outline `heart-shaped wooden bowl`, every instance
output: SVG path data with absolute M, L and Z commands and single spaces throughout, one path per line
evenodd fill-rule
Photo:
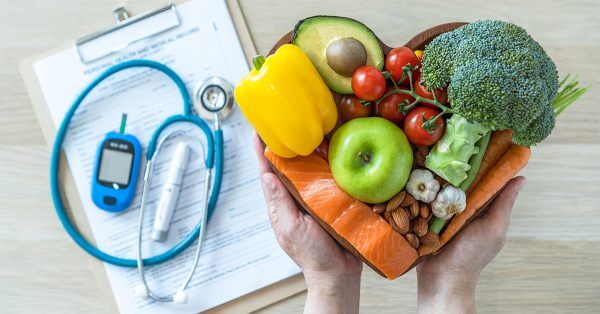
M 355 255 L 359 257 L 372 268 L 383 276 L 392 279 L 411 269 L 421 261 L 423 256 L 438 251 L 447 243 L 447 239 L 441 246 L 430 252 L 424 254 L 421 252 L 408 258 L 412 259 L 406 263 L 397 273 L 391 276 L 385 274 L 368 259 L 363 256 L 360 251 L 356 248 L 343 237 L 338 234 L 330 225 L 319 218 L 305 202 L 294 184 L 282 173 L 278 170 L 278 166 L 272 162 L 272 168 L 301 207 L 306 211 L 333 237 L 343 246 Z M 425 30 L 415 36 L 404 45 L 414 50 L 423 50 L 427 44 L 440 34 L 451 31 L 466 24 L 462 22 L 455 22 L 438 25 Z M 274 53 L 278 48 L 284 44 L 290 43 L 293 32 L 289 32 L 280 39 L 271 50 L 269 54 Z M 385 55 L 392 49 L 380 40 L 380 45 Z M 337 104 L 342 95 L 332 92 Z M 471 219 L 465 222 L 463 227 L 467 225 Z

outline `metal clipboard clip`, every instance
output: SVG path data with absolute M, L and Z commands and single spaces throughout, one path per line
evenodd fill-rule
M 113 10 L 113 15 L 116 21 L 115 25 L 78 39 L 76 41 L 75 46 L 78 54 L 82 62 L 87 64 L 116 53 L 138 42 L 152 37 L 178 27 L 181 23 L 175 5 L 171 3 L 168 3 L 161 7 L 130 17 L 128 13 L 124 7 L 119 7 Z

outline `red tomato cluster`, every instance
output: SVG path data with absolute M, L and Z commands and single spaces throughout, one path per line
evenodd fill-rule
M 410 142 L 419 145 L 432 145 L 440 139 L 444 132 L 445 122 L 444 118 L 438 118 L 435 122 L 435 126 L 426 131 L 423 127 L 423 123 L 439 115 L 440 111 L 436 105 L 422 101 L 404 115 L 402 111 L 402 106 L 412 104 L 415 100 L 410 94 L 401 92 L 394 92 L 394 84 L 388 84 L 385 75 L 374 66 L 362 66 L 355 71 L 351 80 L 351 84 L 354 95 L 343 95 L 339 103 L 340 116 L 343 122 L 358 118 L 374 115 L 384 118 L 402 127 Z M 442 104 L 447 105 L 447 94 L 445 89 L 429 91 L 421 83 L 421 76 L 420 72 L 422 51 L 418 55 L 408 47 L 400 47 L 392 49 L 386 56 L 384 68 L 389 78 L 404 90 L 410 91 L 410 78 L 404 74 L 403 68 L 410 66 L 414 68 L 412 72 L 413 91 L 420 97 L 433 100 L 435 95 L 435 99 Z

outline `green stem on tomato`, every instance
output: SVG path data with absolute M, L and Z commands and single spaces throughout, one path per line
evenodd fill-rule
M 405 114 L 419 103 L 427 103 L 433 105 L 439 109 L 440 113 L 435 117 L 423 123 L 422 126 L 424 128 L 429 125 L 430 126 L 434 124 L 437 119 L 448 113 L 455 113 L 455 111 L 439 102 L 434 91 L 432 94 L 434 99 L 425 98 L 417 94 L 414 90 L 412 72 L 415 69 L 408 65 L 403 68 L 403 74 L 398 82 L 395 81 L 389 72 L 384 71 L 382 73 L 386 79 L 389 78 L 393 85 L 393 89 L 387 92 L 380 98 L 373 103 L 377 107 L 381 101 L 394 94 L 405 94 L 414 98 L 416 100 L 408 105 L 403 105 L 399 108 L 402 113 Z M 398 83 L 403 81 L 407 76 L 409 79 L 410 89 L 401 89 Z

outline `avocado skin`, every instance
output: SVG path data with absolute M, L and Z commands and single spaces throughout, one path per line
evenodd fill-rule
M 360 40 L 367 49 L 367 60 L 374 59 L 375 63 L 373 64 L 367 64 L 374 66 L 380 70 L 383 68 L 384 61 L 384 57 L 380 42 L 378 38 L 373 31 L 361 22 L 351 18 L 338 16 L 326 15 L 318 15 L 314 16 L 308 17 L 297 22 L 292 32 L 290 42 L 295 44 L 300 36 L 302 36 L 302 25 L 309 21 L 314 23 L 321 19 L 340 19 L 340 25 L 345 25 L 344 23 L 352 24 L 360 27 L 360 31 L 366 36 L 371 38 L 371 45 L 368 43 Z M 321 66 L 311 58 L 311 60 L 326 83 L 331 90 L 340 94 L 353 94 L 350 82 L 351 82 L 351 78 L 341 76 L 327 65 L 326 59 L 324 63 L 327 66 L 321 65 Z M 368 47 L 373 48 L 376 42 L 377 48 L 375 53 L 369 53 Z M 302 49 L 303 49 L 302 45 L 297 45 Z M 324 52 L 327 47 L 323 47 Z M 349 27 L 348 29 L 353 29 Z

